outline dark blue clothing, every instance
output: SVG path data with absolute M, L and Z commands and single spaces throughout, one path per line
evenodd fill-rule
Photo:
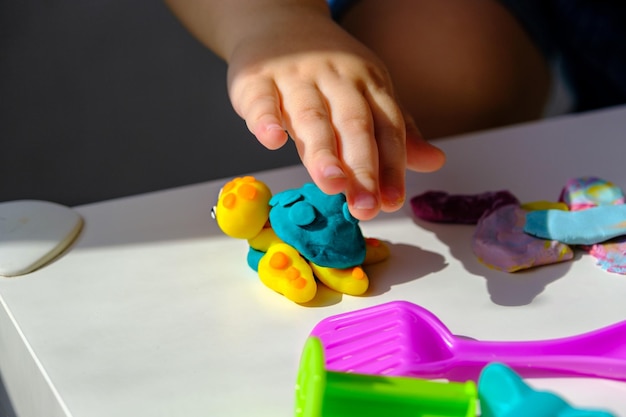
M 574 111 L 582 111 L 626 103 L 626 3 L 622 0 L 500 0 L 505 4 L 526 30 L 548 60 L 560 59 L 566 82 L 570 88 L 574 98 Z
M 332 16 L 334 20 L 339 21 L 347 9 L 358 0 L 327 0 Z
M 626 0 L 500 0 L 521 24 L 549 62 L 558 61 L 574 101 L 574 111 L 583 111 L 626 103 Z M 328 0 L 334 19 L 340 19 L 349 7 L 359 0 Z

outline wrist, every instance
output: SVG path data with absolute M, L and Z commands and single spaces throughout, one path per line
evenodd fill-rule
M 284 4 L 252 9 L 245 13 L 237 16 L 233 21 L 238 23 L 229 23 L 218 29 L 216 34 L 218 54 L 229 62 L 236 52 L 250 44 L 254 44 L 258 40 L 263 40 L 266 45 L 273 44 L 283 49 L 288 46 L 290 39 L 298 38 L 302 40 L 308 37 L 313 40 L 321 36 L 324 31 L 323 27 L 329 24 L 335 25 L 331 18 L 329 8 L 324 0 L 315 1 L 289 1 Z

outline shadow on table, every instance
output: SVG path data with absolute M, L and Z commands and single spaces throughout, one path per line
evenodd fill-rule
M 1 377 L 0 378 L 0 417 L 17 417 L 17 416 L 8 395 Z
M 432 223 L 413 218 L 414 223 L 420 228 L 430 231 L 443 243 L 449 247 L 451 255 L 459 261 L 467 271 L 474 275 L 485 277 L 488 292 L 492 301 L 496 304 L 503 306 L 521 306 L 531 304 L 537 296 L 541 294 L 549 284 L 565 276 L 571 267 L 572 261 L 538 267 L 513 273 L 509 273 L 489 268 L 480 262 L 473 252 L 471 246 L 475 225 L 460 225 Z
M 380 295 L 390 291 L 393 286 L 420 279 L 437 272 L 446 267 L 445 258 L 440 254 L 424 250 L 416 246 L 405 244 L 397 244 L 386 242 L 390 250 L 390 258 L 379 263 L 368 265 L 364 268 L 370 280 L 369 290 L 362 297 L 368 297 Z M 337 304 L 342 301 L 343 295 L 320 284 L 315 299 L 302 305 L 309 307 L 324 307 Z
M 446 267 L 445 258 L 440 254 L 422 249 L 416 246 L 405 244 L 397 244 L 386 242 L 390 250 L 390 256 L 388 260 L 375 264 L 366 266 L 366 269 L 371 281 L 370 288 L 367 294 L 372 296 L 376 295 L 380 295 L 390 291 L 392 287 L 404 283 L 420 279 L 440 271 Z

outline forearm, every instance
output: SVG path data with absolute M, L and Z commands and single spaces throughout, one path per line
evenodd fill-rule
M 266 30 L 269 25 L 284 25 L 285 29 L 290 26 L 297 27 L 299 19 L 303 19 L 309 16 L 329 16 L 329 11 L 325 0 L 165 0 L 165 2 L 188 30 L 202 43 L 218 55 L 227 61 L 239 44 L 249 37 Z
M 381 209 L 391 211 L 400 207 L 405 195 L 404 178 L 407 159 L 406 123 L 395 97 L 389 72 L 377 56 L 332 19 L 326 0 L 165 0 L 186 27 L 204 44 L 228 63 L 227 79 L 229 96 L 234 109 L 245 121 L 250 131 L 269 149 L 277 149 L 292 139 L 314 182 L 327 194 L 345 192 L 352 215 L 363 220 L 371 218 Z M 428 155 L 420 158 L 437 166 L 443 162 L 442 154 L 430 150 L 419 134 L 414 134 L 410 155 Z M 425 166 L 424 161 L 412 166 Z

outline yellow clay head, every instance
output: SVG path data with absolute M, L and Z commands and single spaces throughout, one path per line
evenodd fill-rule
M 266 184 L 250 176 L 236 178 L 226 183 L 220 192 L 215 210 L 215 217 L 218 225 L 225 234 L 235 238 L 250 239 L 259 234 L 267 222 L 269 217 L 271 192 Z

